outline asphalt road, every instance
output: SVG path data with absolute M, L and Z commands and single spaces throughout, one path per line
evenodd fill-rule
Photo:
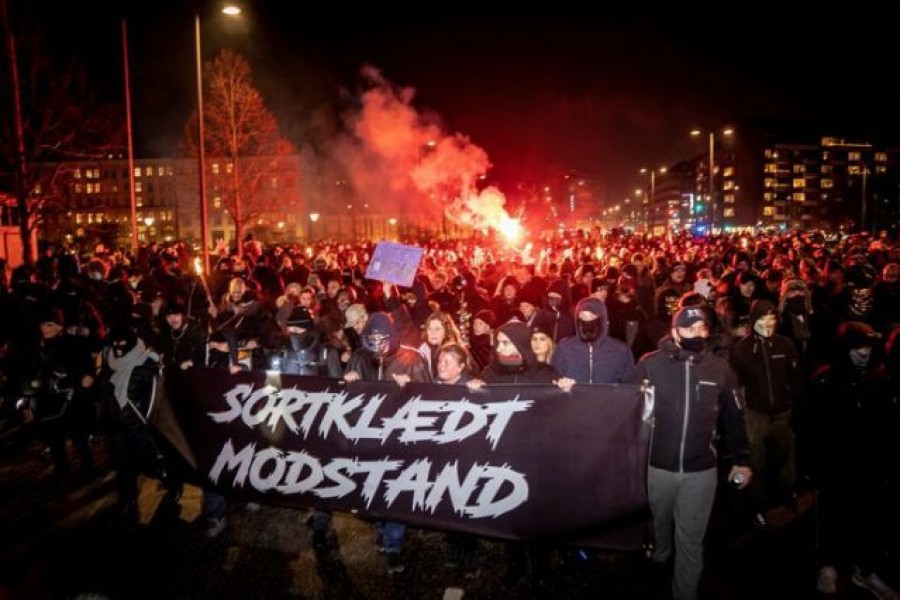
M 658 598 L 653 578 L 642 553 L 589 552 L 580 557 L 573 548 L 552 551 L 548 568 L 512 582 L 505 577 L 506 549 L 502 542 L 481 540 L 473 572 L 446 566 L 447 549 L 442 532 L 409 530 L 405 549 L 406 571 L 388 575 L 384 556 L 376 553 L 374 525 L 349 515 L 336 515 L 334 523 L 339 549 L 331 561 L 315 555 L 303 511 L 264 506 L 253 512 L 241 503 L 229 503 L 228 529 L 214 541 L 205 540 L 199 489 L 188 486 L 179 506 L 171 509 L 162 503 L 163 491 L 154 479 L 143 481 L 140 504 L 141 522 L 136 526 L 124 526 L 117 513 L 113 478 L 102 440 L 95 442 L 95 454 L 100 473 L 93 479 L 80 478 L 76 465 L 74 480 L 63 486 L 53 483 L 50 459 L 42 456 L 40 443 L 9 435 L 0 437 L 0 600 L 24 598 L 216 598 L 355 599 L 384 598 L 517 598 Z M 770 513 L 771 528 L 763 533 L 744 526 L 727 511 L 717 509 L 707 542 L 707 567 L 701 586 L 703 598 L 729 599 L 813 598 L 816 572 L 813 494 L 803 495 L 798 512 L 781 509 Z M 842 581 L 841 599 L 872 597 Z

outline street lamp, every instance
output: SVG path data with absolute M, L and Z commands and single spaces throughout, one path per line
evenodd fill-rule
M 195 13 L 195 57 L 197 97 L 198 145 L 200 206 L 201 206 L 201 239 L 204 268 L 208 270 L 210 266 L 209 257 L 209 232 L 207 198 L 207 185 L 205 171 L 204 115 L 203 110 L 203 90 L 202 67 L 201 39 L 200 18 L 199 13 Z M 227 4 L 222 9 L 222 13 L 233 17 L 241 14 L 241 8 L 235 5 Z M 237 246 L 240 250 L 240 240 Z
M 650 190 L 649 195 L 645 204 L 652 208 L 655 206 L 655 197 L 656 177 L 657 173 L 664 174 L 667 172 L 667 167 L 663 166 L 658 168 L 650 169 L 644 167 L 640 169 L 640 174 L 646 174 L 648 171 L 650 175 Z M 649 219 L 649 210 L 645 218 Z
M 151 241 L 151 229 L 155 221 L 154 217 L 150 216 L 144 218 L 143 221 L 146 227 L 146 234 L 148 245 Z
M 319 220 L 321 214 L 313 212 L 309 214 L 310 223 L 309 236 L 311 243 L 314 238 L 314 227 L 315 223 Z
M 709 224 L 710 222 L 710 234 L 716 227 L 717 204 L 715 200 L 714 171 L 715 172 L 715 131 L 708 131 L 708 200 L 710 215 Z M 733 129 L 729 128 L 722 129 L 722 135 L 730 137 L 733 133 Z M 695 129 L 690 132 L 691 136 L 697 137 L 704 132 L 699 129 Z

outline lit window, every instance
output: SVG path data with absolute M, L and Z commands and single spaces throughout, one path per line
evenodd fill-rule
M 75 223 L 79 225 L 83 223 L 83 214 L 81 213 L 76 213 L 75 218 Z
M 801 203 L 805 201 L 805 193 L 801 192 L 795 192 L 792 194 L 792 198 L 794 202 Z
M 136 200 L 135 200 L 137 208 L 138 207 L 142 207 L 143 205 L 143 201 L 142 196 L 136 196 Z
M 173 169 L 171 166 L 167 166 L 166 169 L 166 175 L 169 176 L 173 176 Z
M 85 193 L 90 194 L 94 193 L 94 187 L 92 183 L 88 183 L 87 185 L 86 183 Z
M 231 162 L 230 162 L 226 164 L 226 172 L 227 174 L 231 174 L 233 172 L 234 164 Z
M 774 216 L 776 212 L 776 208 L 773 206 L 767 206 L 763 207 L 763 215 L 766 216 Z
M 160 176 L 160 177 L 165 175 L 165 169 L 163 166 L 159 166 L 157 170 L 157 175 Z
M 801 164 L 796 164 L 794 165 L 793 166 L 793 173 L 797 174 L 801 174 L 806 172 L 806 168 L 805 165 Z
M 99 168 L 93 170 L 93 175 L 95 179 L 99 179 L 100 177 L 100 172 Z
M 861 159 L 861 153 L 857 151 L 852 151 L 848 152 L 848 160 L 853 161 L 860 161 Z
M 822 165 L 821 168 L 821 173 L 824 174 L 829 174 L 833 172 L 833 166 L 831 165 Z
M 278 180 L 276 177 L 272 177 L 270 180 L 270 187 L 274 189 L 278 187 Z
M 822 160 L 830 160 L 831 156 L 829 151 L 823 151 L 822 156 Z
M 79 194 L 83 192 L 83 188 L 82 184 L 78 183 L 76 183 L 74 187 L 74 189 L 75 193 Z
M 822 179 L 821 182 L 821 186 L 823 189 L 832 188 L 833 186 L 833 180 L 831 179 Z
M 767 158 L 773 158 L 775 157 L 774 152 L 773 150 L 769 149 L 765 149 L 764 152 L 764 157 Z
M 81 170 L 77 168 L 73 170 L 73 178 L 78 179 L 80 179 L 82 176 Z
M 860 165 L 848 165 L 848 174 L 851 175 L 860 175 L 862 172 Z
M 723 214 L 725 218 L 733 218 L 735 215 L 735 209 L 730 207 L 724 209 Z
M 724 195 L 724 203 L 727 204 L 734 204 L 735 202 L 735 195 L 733 194 L 728 194 Z
M 767 192 L 763 194 L 763 196 L 765 201 L 771 201 L 775 199 L 775 195 L 777 195 L 773 192 Z
M 134 176 L 136 177 L 140 177 L 141 175 L 141 168 L 139 167 L 135 167 L 134 170 Z
M 768 188 L 772 188 L 776 186 L 776 179 L 772 178 L 765 178 L 764 183 L 764 187 Z
M 211 170 L 213 174 L 219 174 L 220 172 L 220 168 L 218 163 L 213 163 L 211 166 Z
M 734 174 L 734 167 L 732 166 L 728 166 L 724 168 L 723 172 L 723 176 L 726 177 L 732 177 Z
M 885 152 L 877 152 L 874 156 L 874 160 L 877 162 L 887 162 L 887 153 Z
M 792 180 L 792 187 L 795 188 L 804 188 L 805 186 L 805 179 L 801 178 L 796 178 Z
M 887 171 L 887 167 L 884 165 L 876 165 L 875 170 L 876 174 L 885 174 Z
M 726 190 L 730 190 L 734 189 L 734 181 L 730 180 L 726 180 L 723 184 L 723 189 Z
M 95 185 L 94 190 L 95 188 L 95 193 L 101 193 L 101 183 L 97 182 Z
M 216 209 L 220 209 L 222 206 L 221 198 L 220 196 L 216 196 L 213 201 L 213 207 Z

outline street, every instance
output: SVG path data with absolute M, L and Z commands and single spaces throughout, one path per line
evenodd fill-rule
M 505 578 L 506 548 L 503 542 L 480 540 L 474 573 L 446 566 L 446 544 L 443 533 L 410 529 L 405 547 L 406 571 L 388 575 L 384 556 L 375 551 L 375 525 L 349 515 L 335 515 L 334 524 L 340 551 L 336 560 L 317 560 L 305 522 L 308 512 L 267 506 L 253 510 L 242 503 L 230 503 L 226 532 L 212 541 L 205 540 L 199 489 L 189 486 L 175 509 L 161 503 L 164 492 L 155 480 L 142 481 L 139 526 L 124 526 L 117 513 L 113 478 L 102 440 L 93 441 L 99 475 L 91 480 L 79 479 L 78 466 L 67 486 L 55 485 L 50 476 L 51 460 L 41 456 L 42 444 L 6 437 L 0 476 L 0 521 L 4 524 L 0 549 L 0 598 L 437 598 L 655 598 L 653 580 L 642 553 L 615 553 L 558 549 L 552 553 L 550 567 L 540 574 L 509 582 Z M 811 495 L 803 495 L 797 514 L 770 512 L 771 530 L 757 534 L 729 526 L 715 514 L 708 538 L 707 566 L 701 588 L 705 598 L 802 598 L 815 597 L 814 522 Z M 840 597 L 865 599 L 869 595 L 849 586 Z

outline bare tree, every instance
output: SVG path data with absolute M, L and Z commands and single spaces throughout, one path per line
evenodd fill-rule
M 83 67 L 73 56 L 63 65 L 47 51 L 39 31 L 31 30 L 18 36 L 10 17 L 6 0 L 0 0 L 5 39 L 0 88 L 5 91 L 0 95 L 0 180 L 8 180 L 15 191 L 19 224 L 23 242 L 23 255 L 25 262 L 33 262 L 29 241 L 33 232 L 41 226 L 44 211 L 55 205 L 64 204 L 71 173 L 64 165 L 66 160 L 98 158 L 121 152 L 124 147 L 124 133 L 122 121 L 116 117 L 121 111 L 100 106 L 89 84 Z
M 283 172 L 286 164 L 296 153 L 294 145 L 280 134 L 276 120 L 266 107 L 261 95 L 252 83 L 250 66 L 243 57 L 224 49 L 218 56 L 204 66 L 204 138 L 206 158 L 210 161 L 227 159 L 226 172 L 228 193 L 224 199 L 224 203 L 234 224 L 238 251 L 242 252 L 243 232 L 252 221 L 272 208 L 273 197 L 261 192 L 266 180 Z M 186 148 L 190 155 L 197 156 L 197 138 L 196 113 L 186 125 Z

